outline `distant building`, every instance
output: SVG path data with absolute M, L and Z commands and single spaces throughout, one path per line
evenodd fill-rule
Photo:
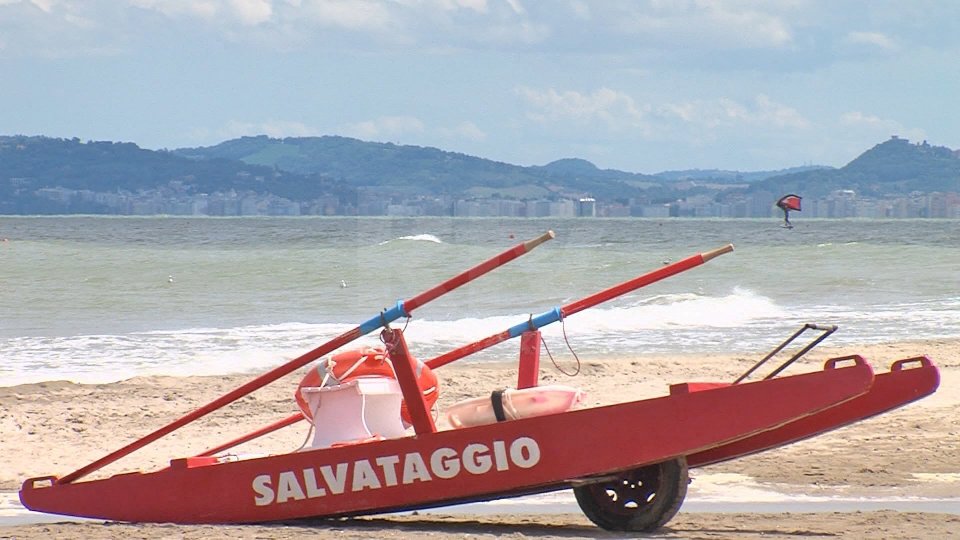
M 596 208 L 596 200 L 593 198 L 580 198 L 578 202 L 577 213 L 577 217 L 596 217 L 597 213 Z

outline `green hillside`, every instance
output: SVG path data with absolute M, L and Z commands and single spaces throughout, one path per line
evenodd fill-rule
M 658 180 L 652 177 L 619 171 L 601 170 L 585 160 L 562 160 L 543 167 L 524 167 L 433 148 L 361 141 L 356 139 L 333 136 L 275 139 L 264 136 L 241 138 L 210 147 L 181 149 L 175 151 L 178 155 L 199 159 L 236 159 L 248 164 L 262 165 L 300 174 L 323 174 L 353 186 L 379 186 L 412 190 L 424 193 L 461 195 L 492 193 L 541 196 L 545 193 L 565 192 L 609 198 L 639 196 L 640 190 L 633 184 L 639 179 Z M 573 168 L 567 162 L 576 162 Z
M 95 202 L 51 202 L 51 197 L 38 194 L 39 190 L 80 190 L 99 193 L 137 192 L 154 190 L 163 191 L 166 196 L 235 191 L 246 191 L 296 199 L 308 199 L 330 194 L 344 195 L 330 179 L 317 175 L 300 175 L 224 158 L 204 160 L 191 159 L 169 152 L 142 149 L 132 143 L 18 136 L 0 136 L 0 213 L 99 213 L 105 210 Z
M 561 159 L 543 166 L 524 167 L 433 148 L 370 142 L 335 136 L 275 139 L 265 136 L 238 138 L 210 147 L 160 151 L 145 150 L 132 143 L 19 136 L 0 136 L 0 214 L 61 213 L 120 213 L 133 211 L 119 203 L 117 195 L 151 208 L 152 201 L 196 201 L 204 195 L 218 194 L 238 200 L 251 193 L 261 196 L 259 204 L 269 205 L 271 196 L 306 206 L 315 212 L 355 211 L 359 204 L 404 204 L 411 200 L 444 200 L 437 212 L 448 212 L 454 200 L 491 198 L 525 200 L 595 198 L 597 202 L 631 206 L 658 205 L 691 199 L 720 202 L 749 198 L 759 201 L 785 193 L 796 193 L 808 199 L 826 196 L 837 190 L 853 190 L 861 197 L 897 197 L 913 193 L 948 192 L 960 193 L 960 153 L 923 142 L 916 144 L 894 137 L 870 149 L 840 169 L 811 168 L 751 182 L 745 178 L 760 178 L 759 173 L 677 171 L 666 178 L 600 168 L 582 159 Z
M 925 141 L 915 144 L 905 139 L 894 137 L 871 148 L 840 169 L 820 169 L 773 177 L 752 185 L 750 191 L 764 190 L 775 193 L 800 193 L 807 197 L 824 196 L 834 191 L 843 189 L 852 190 L 862 196 L 879 197 L 887 195 L 901 195 L 913 192 L 960 192 L 960 153 L 945 147 L 931 146 Z

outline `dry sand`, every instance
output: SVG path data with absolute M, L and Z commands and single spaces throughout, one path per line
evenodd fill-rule
M 941 387 L 936 394 L 896 411 L 784 448 L 692 471 L 693 478 L 733 472 L 785 492 L 870 497 L 960 497 L 960 339 L 838 348 L 819 347 L 786 373 L 815 370 L 829 357 L 855 353 L 864 355 L 880 374 L 895 360 L 925 353 L 941 368 Z M 0 389 L 0 491 L 14 492 L 27 477 L 68 473 L 220 396 L 224 392 L 250 380 L 251 376 L 223 377 L 144 377 L 106 385 L 80 385 L 61 381 Z M 623 538 L 595 527 L 579 514 L 465 516 L 429 514 L 271 526 L 198 526 L 62 523 L 0 527 L 0 538 L 296 538 L 308 535 L 315 538 L 479 538 L 499 536 L 550 538 Z M 653 538 L 788 538 L 825 536 L 855 538 L 945 538 L 960 536 L 960 515 L 887 511 L 802 514 L 686 513 L 682 512 Z M 584 388 L 590 405 L 664 396 L 668 384 L 686 381 L 731 381 L 764 354 L 762 350 L 755 356 L 639 356 L 629 359 L 584 358 L 578 378 L 568 378 L 557 371 L 546 354 L 541 358 L 541 383 L 560 383 Z M 170 458 L 190 455 L 295 412 L 292 396 L 299 373 L 259 391 L 123 459 L 93 477 L 131 470 L 164 466 Z M 441 368 L 441 406 L 481 394 L 490 389 L 512 385 L 516 366 L 460 363 Z M 306 435 L 305 423 L 239 448 L 248 451 L 286 452 L 300 447 Z M 566 371 L 576 365 L 568 352 L 557 360 Z

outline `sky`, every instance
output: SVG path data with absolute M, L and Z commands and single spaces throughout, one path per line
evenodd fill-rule
M 208 146 L 245 135 L 284 137 L 339 135 L 370 141 L 433 147 L 519 165 L 543 165 L 562 158 L 585 158 L 601 168 L 643 173 L 685 169 L 772 170 L 810 164 L 840 167 L 892 136 L 960 149 L 960 2 L 923 0 L 594 0 L 0 0 L 0 135 L 38 135 L 86 140 L 132 142 L 149 149 Z

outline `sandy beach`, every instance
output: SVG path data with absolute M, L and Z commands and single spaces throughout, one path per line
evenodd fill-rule
M 941 384 L 937 394 L 897 410 L 784 448 L 692 471 L 693 482 L 729 472 L 783 493 L 852 497 L 951 498 L 960 496 L 960 339 L 816 349 L 786 373 L 817 370 L 827 358 L 856 353 L 868 358 L 877 373 L 886 372 L 893 361 L 926 353 L 941 369 Z M 249 380 L 251 376 L 222 377 L 140 377 L 112 384 L 91 385 L 57 382 L 0 388 L 0 491 L 15 492 L 26 477 L 68 473 L 173 420 Z M 489 538 L 500 536 L 550 538 L 605 538 L 624 537 L 598 529 L 580 514 L 445 515 L 442 511 L 423 514 L 263 526 L 187 526 L 102 523 L 97 522 L 37 524 L 0 527 L 0 538 L 296 538 L 308 534 L 316 538 Z M 655 538 L 785 538 L 830 536 L 856 538 L 946 538 L 960 535 L 960 515 L 885 511 L 798 513 L 694 513 L 681 511 Z M 587 391 L 587 406 L 665 395 L 669 384 L 687 381 L 731 381 L 767 352 L 759 350 L 755 356 L 641 356 L 629 358 L 583 358 L 579 376 L 571 378 L 559 373 L 545 353 L 541 359 L 541 382 L 571 385 Z M 95 474 L 95 478 L 130 470 L 163 467 L 170 458 L 188 456 L 295 412 L 292 392 L 302 374 L 298 372 L 166 437 Z M 515 365 L 457 363 L 439 370 L 442 388 L 441 407 L 515 383 Z M 242 447 L 238 451 L 285 452 L 299 448 L 308 432 L 303 423 Z M 572 355 L 555 352 L 559 364 L 567 371 L 576 366 Z

